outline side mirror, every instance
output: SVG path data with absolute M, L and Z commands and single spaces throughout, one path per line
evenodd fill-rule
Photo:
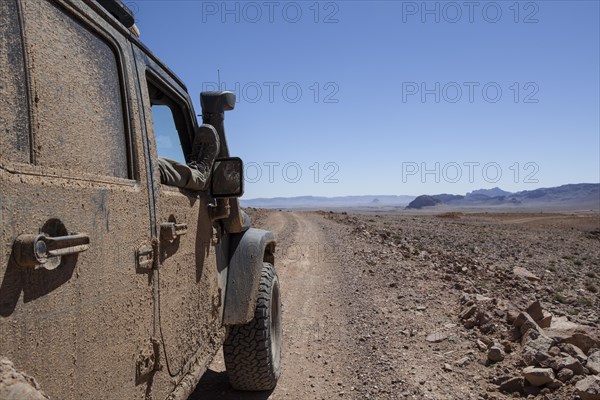
M 241 197 L 244 193 L 243 161 L 238 157 L 233 157 L 214 160 L 211 176 L 211 193 L 214 198 L 224 198 Z

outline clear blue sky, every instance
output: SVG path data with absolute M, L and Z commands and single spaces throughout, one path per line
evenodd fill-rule
M 402 1 L 289 1 L 225 2 L 136 0 L 127 2 L 135 12 L 143 41 L 185 81 L 200 115 L 199 94 L 203 88 L 214 89 L 218 69 L 225 89 L 239 92 L 237 108 L 225 116 L 231 154 L 242 157 L 247 165 L 246 198 L 306 195 L 409 194 L 462 193 L 475 189 L 498 186 L 510 192 L 570 183 L 600 181 L 600 30 L 599 1 L 406 2 Z

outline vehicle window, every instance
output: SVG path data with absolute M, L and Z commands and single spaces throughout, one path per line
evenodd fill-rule
M 148 84 L 148 89 L 152 111 L 152 118 L 157 149 L 159 157 L 168 158 L 182 163 L 186 163 L 191 145 L 191 129 L 187 112 L 187 107 L 179 101 L 164 88 L 149 81 Z
M 24 2 L 26 43 L 28 47 L 30 78 L 34 100 L 35 135 L 33 146 L 35 163 L 41 166 L 99 175 L 130 178 L 127 138 L 118 60 L 114 50 L 107 42 L 50 2 L 39 0 Z
M 0 158 L 7 160 L 25 163 L 30 163 L 29 114 L 27 99 L 27 91 L 21 37 L 15 1 L 0 1 L 0 14 L 1 18 L 0 29 L 0 69 L 0 77 Z
M 186 162 L 177 130 L 175 125 L 173 113 L 169 107 L 164 105 L 152 105 L 152 115 L 156 142 L 158 155 L 161 157 L 168 158 L 182 163 Z

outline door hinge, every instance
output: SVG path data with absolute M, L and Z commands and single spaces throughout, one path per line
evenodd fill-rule
M 153 269 L 154 263 L 154 246 L 148 244 L 144 244 L 140 246 L 136 252 L 136 270 L 147 271 Z
M 160 362 L 160 350 L 159 341 L 153 337 L 140 351 L 137 357 L 136 364 L 136 381 L 141 382 L 147 380 L 154 371 L 158 371 L 162 369 Z

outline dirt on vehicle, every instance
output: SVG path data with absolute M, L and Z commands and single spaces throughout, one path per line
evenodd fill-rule
M 280 374 L 280 291 L 272 252 L 276 243 L 271 232 L 254 228 L 238 204 L 243 192 L 243 161 L 229 153 L 223 113 L 235 109 L 235 94 L 227 91 L 200 92 L 201 122 L 184 83 L 141 42 L 133 13 L 121 0 L 7 0 L 0 2 L 0 62 L 0 238 L 3 244 L 0 253 L 0 400 L 11 400 L 48 397 L 61 400 L 98 399 L 187 399 L 216 352 L 223 346 L 230 384 L 240 390 L 272 390 Z
M 540 399 L 597 399 L 600 309 L 600 216 L 596 214 L 477 213 L 429 214 L 366 214 L 248 210 L 257 225 L 271 228 L 280 241 L 276 252 L 283 295 L 284 342 L 283 375 L 275 391 L 247 396 L 229 389 L 222 361 L 218 356 L 190 399 L 257 399 L 370 399 L 508 399 L 516 396 Z

